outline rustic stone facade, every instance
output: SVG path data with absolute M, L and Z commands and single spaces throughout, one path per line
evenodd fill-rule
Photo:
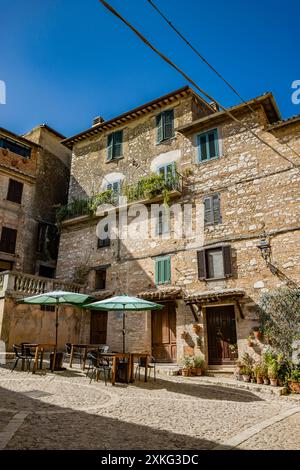
M 203 210 L 201 215 L 202 239 L 186 238 L 178 240 L 112 240 L 110 247 L 97 249 L 96 229 L 98 219 L 88 216 L 63 222 L 58 263 L 58 277 L 67 280 L 75 280 L 77 271 L 87 274 L 82 279 L 90 292 L 95 291 L 96 270 L 101 266 L 107 266 L 106 291 L 98 294 L 104 296 L 125 292 L 132 295 L 149 293 L 154 300 L 174 300 L 176 304 L 176 325 L 177 361 L 185 354 L 202 354 L 209 363 L 209 337 L 207 326 L 211 306 L 233 305 L 239 355 L 247 348 L 246 338 L 257 323 L 257 303 L 262 292 L 289 283 L 300 283 L 299 240 L 299 170 L 221 112 L 213 113 L 199 102 L 197 117 L 193 112 L 196 96 L 188 93 L 165 104 L 160 103 L 158 108 L 127 121 L 116 123 L 111 129 L 99 126 L 93 135 L 84 135 L 66 142 L 73 150 L 69 199 L 90 196 L 104 189 L 103 181 L 112 174 L 122 174 L 128 182 L 137 181 L 142 175 L 152 172 L 155 157 L 167 162 L 171 152 L 176 161 L 176 169 L 183 177 L 183 192 L 172 201 L 203 205 L 203 197 L 220 192 L 221 222 L 204 227 Z M 274 125 L 280 118 L 272 94 L 267 94 L 251 102 L 252 111 L 245 104 L 231 109 L 233 113 L 297 166 L 300 160 L 292 149 L 300 153 L 300 126 L 298 120 L 291 120 Z M 198 274 L 197 251 L 209 247 L 217 247 L 224 244 L 231 246 L 233 266 L 231 275 L 222 279 L 200 280 Z M 151 350 L 151 312 L 127 314 L 127 346 L 129 350 Z M 171 286 L 180 289 L 181 295 L 163 295 L 164 287 L 155 287 L 154 270 L 155 256 L 171 255 Z M 220 157 L 204 162 L 198 163 L 197 135 L 213 128 L 218 128 Z M 163 110 L 174 108 L 176 135 L 164 144 L 156 144 L 156 115 Z M 115 129 L 124 129 L 123 158 L 108 163 L 106 157 L 107 135 Z M 121 319 L 116 314 L 108 314 L 107 341 L 113 349 L 121 349 Z M 270 262 L 277 268 L 272 272 L 257 246 L 264 234 L 271 248 Z M 219 293 L 216 300 L 214 295 L 204 301 L 194 300 L 195 312 L 188 304 L 188 298 L 211 291 Z M 228 292 L 240 289 L 245 293 L 238 299 L 228 297 Z M 201 327 L 196 334 L 192 326 L 197 319 Z M 181 337 L 181 332 L 187 332 L 189 336 Z

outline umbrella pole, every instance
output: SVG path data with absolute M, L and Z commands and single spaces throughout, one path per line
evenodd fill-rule
M 123 353 L 125 353 L 125 310 L 123 310 Z
M 56 327 L 55 344 L 57 350 L 58 340 L 58 310 L 59 308 L 58 299 L 56 299 L 56 321 L 55 325 Z

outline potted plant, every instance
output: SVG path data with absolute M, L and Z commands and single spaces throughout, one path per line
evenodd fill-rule
M 295 367 L 290 373 L 290 374 L 288 377 L 288 385 L 291 391 L 297 394 L 300 394 L 300 369 L 299 367 Z
M 275 359 L 268 367 L 268 376 L 270 380 L 271 386 L 277 386 L 278 376 L 278 365 Z
M 253 330 L 253 334 L 255 339 L 258 340 L 260 339 L 262 335 L 261 331 L 259 327 L 254 327 Z
M 245 366 L 242 367 L 241 372 L 243 379 L 244 382 L 250 382 L 251 375 L 252 371 L 250 367 L 245 365 Z
M 204 359 L 200 356 L 194 356 L 193 361 L 193 367 L 195 375 L 200 376 L 202 375 L 204 368 Z
M 193 363 L 190 357 L 188 356 L 184 356 L 182 359 L 181 363 L 182 365 L 182 371 L 181 369 L 182 376 L 189 376 L 191 375 L 191 371 L 193 364 Z
M 257 384 L 263 384 L 263 368 L 261 363 L 256 363 L 253 370 L 254 375 L 256 379 Z
M 268 372 L 268 366 L 265 364 L 263 364 L 262 374 L 263 376 L 263 381 L 264 385 L 269 385 L 270 381 L 269 383 Z
M 249 347 L 253 347 L 253 339 L 251 335 L 250 334 L 247 338 L 247 343 Z

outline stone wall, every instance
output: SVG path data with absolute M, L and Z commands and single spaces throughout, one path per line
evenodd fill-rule
M 91 270 L 100 265 L 110 265 L 107 270 L 107 288 L 112 294 L 125 292 L 134 295 L 154 287 L 154 256 L 170 253 L 171 259 L 171 284 L 183 289 L 184 295 L 219 289 L 236 288 L 245 289 L 247 295 L 241 302 L 243 319 L 235 306 L 239 354 L 247 349 L 245 338 L 249 335 L 251 327 L 257 324 L 257 305 L 261 293 L 286 284 L 287 278 L 296 283 L 300 283 L 300 224 L 299 171 L 244 129 L 226 118 L 217 125 L 221 138 L 221 157 L 201 164 L 197 160 L 196 134 L 215 127 L 213 120 L 187 135 L 179 133 L 168 144 L 156 145 L 155 120 L 154 114 L 125 127 L 124 158 L 114 162 L 106 163 L 106 136 L 87 139 L 74 147 L 69 199 L 98 192 L 105 176 L 112 172 L 121 172 L 130 181 L 135 181 L 142 175 L 148 172 L 154 158 L 171 150 L 179 150 L 178 171 L 184 175 L 184 189 L 181 197 L 173 201 L 199 203 L 202 237 L 177 240 L 114 240 L 108 248 L 97 249 L 96 218 L 72 224 L 65 224 L 62 231 L 58 264 L 58 277 L 73 280 L 78 267 L 84 266 Z M 214 246 L 223 243 L 231 244 L 233 255 L 233 275 L 230 279 L 205 281 L 198 280 L 197 250 L 205 246 Z M 296 163 L 300 163 L 296 156 L 283 142 L 286 141 L 300 153 L 300 126 L 290 125 L 289 130 L 283 129 L 270 132 L 266 128 L 266 116 L 263 109 L 258 107 L 255 114 L 241 112 L 239 117 L 267 141 Z M 194 352 L 200 352 L 207 358 L 206 312 L 204 308 L 201 320 L 202 330 L 199 341 L 191 326 L 195 321 L 190 309 L 182 300 L 177 300 L 177 351 L 178 359 L 188 351 L 188 345 L 180 335 L 183 330 L 189 330 Z M 151 322 L 150 313 L 128 317 L 127 324 L 129 350 L 149 350 L 151 346 Z M 202 197 L 220 191 L 222 223 L 204 228 Z M 257 246 L 264 230 L 269 237 L 271 248 L 271 262 L 282 272 L 282 276 L 274 275 L 267 266 Z M 122 342 L 120 320 L 116 320 L 112 314 L 109 318 L 108 329 L 108 342 L 117 350 Z M 189 99 L 182 101 L 175 109 L 175 128 L 192 120 Z M 93 290 L 93 276 L 86 276 L 87 289 Z M 134 164 L 137 159 L 138 169 Z

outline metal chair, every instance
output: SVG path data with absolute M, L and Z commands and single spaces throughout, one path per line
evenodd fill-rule
M 17 345 L 15 344 L 14 343 L 13 348 L 16 358 L 15 362 L 11 370 L 12 373 L 15 369 L 19 361 L 20 360 L 24 361 L 24 364 L 27 364 L 27 368 L 28 372 L 30 371 L 31 361 L 34 357 L 31 353 L 29 348 L 26 348 L 25 344 L 21 345 Z
M 108 360 L 104 358 L 90 354 L 89 357 L 90 364 L 89 366 L 89 370 L 92 369 L 91 377 L 90 378 L 90 383 L 91 383 L 94 376 L 97 382 L 98 380 L 101 372 L 103 372 L 105 383 L 105 385 L 107 385 L 107 381 L 106 370 L 108 373 L 108 377 L 110 380 L 111 368 L 110 364 Z
M 148 375 L 149 379 L 151 375 L 151 370 L 155 371 L 154 372 L 154 381 L 156 381 L 156 361 L 154 357 L 152 355 L 151 358 L 149 362 L 147 367 L 149 372 L 148 371 Z M 135 375 L 135 380 L 136 378 L 138 373 L 139 375 L 139 381 L 140 379 L 140 374 L 141 368 L 146 368 L 146 357 L 139 357 L 138 360 Z

